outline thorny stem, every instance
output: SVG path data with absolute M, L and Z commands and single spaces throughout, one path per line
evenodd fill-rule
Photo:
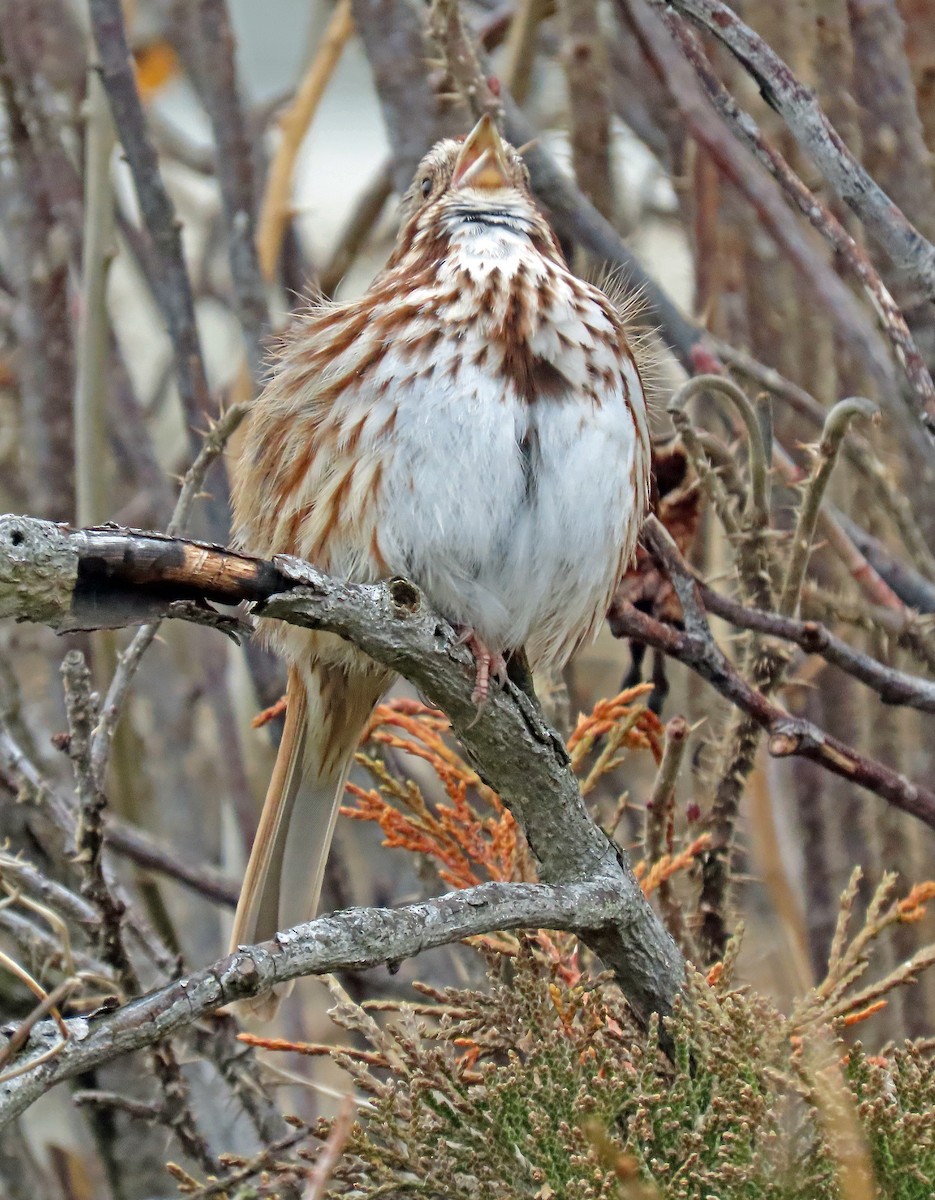
M 674 716 L 666 725 L 663 755 L 647 806 L 644 839 L 644 850 L 648 863 L 658 862 L 663 856 L 671 853 L 673 832 L 676 784 L 688 742 L 689 727 L 683 716 Z M 673 883 L 670 878 L 662 878 L 657 889 L 658 900 L 666 925 L 676 942 L 687 955 L 693 949 L 691 936 L 685 922 L 683 911 L 674 893 Z
M 879 420 L 879 409 L 871 401 L 861 398 L 840 400 L 830 411 L 824 425 L 813 472 L 808 482 L 799 508 L 790 557 L 780 595 L 778 610 L 781 616 L 795 616 L 815 533 L 822 501 L 849 425 L 856 416 Z
M 748 510 L 749 519 L 757 528 L 765 528 L 769 523 L 769 464 L 759 414 L 745 393 L 731 380 L 721 375 L 706 374 L 695 376 L 680 387 L 667 404 L 667 411 L 673 416 L 684 412 L 695 397 L 706 392 L 714 392 L 725 396 L 732 404 L 743 422 L 747 434 L 751 483 Z
M 873 303 L 885 332 L 915 394 L 922 422 L 932 432 L 935 419 L 935 385 L 898 306 L 867 257 L 833 214 L 805 185 L 776 150 L 765 141 L 752 118 L 740 108 L 719 79 L 693 34 L 673 12 L 665 12 L 663 19 L 692 65 L 711 100 L 727 124 L 778 181 L 792 201 L 829 242 L 863 284 Z M 710 0 L 701 0 L 702 6 L 719 9 L 725 7 Z M 776 60 L 779 65 L 792 77 L 785 65 Z M 794 82 L 803 97 L 806 91 Z M 839 148 L 849 153 L 838 138 Z M 893 204 L 892 210 L 905 220 Z M 685 4 L 684 8 L 695 8 L 694 4 Z M 920 243 L 924 240 L 913 230 Z M 935 247 L 927 246 L 934 256 Z
M 916 520 L 910 498 L 898 486 L 892 472 L 882 463 L 869 444 L 861 437 L 850 432 L 843 442 L 844 452 L 850 462 L 870 483 L 878 501 L 891 518 L 905 547 L 917 569 L 930 578 L 935 578 L 935 558 L 928 546 Z M 828 411 L 814 396 L 773 369 L 765 366 L 748 355 L 724 343 L 717 343 L 717 352 L 730 369 L 774 395 L 817 428 L 822 428 Z M 776 451 L 774 446 L 772 453 L 774 464 Z
M 702 937 L 709 960 L 721 958 L 728 938 L 727 909 L 733 839 L 742 795 L 761 740 L 761 724 L 749 715 L 739 714 L 734 718 L 723 755 L 722 766 L 709 819 L 712 842 L 702 857 Z M 748 533 L 736 547 L 742 577 L 750 581 L 760 609 L 770 608 L 769 564 L 762 535 L 769 527 L 768 459 L 763 429 L 763 412 L 756 410 L 739 387 L 721 378 L 698 376 L 683 387 L 669 404 L 669 410 L 682 419 L 676 423 L 684 439 L 689 425 L 683 409 L 694 394 L 707 389 L 720 391 L 731 399 L 744 419 L 750 448 L 751 486 L 748 507 Z M 825 491 L 851 418 L 859 414 L 870 416 L 878 411 L 870 402 L 859 398 L 840 402 L 831 410 L 825 422 L 818 461 L 799 510 L 791 557 L 785 576 L 779 607 L 780 616 L 792 616 L 796 608 Z M 752 683 L 766 698 L 783 680 L 788 655 L 769 643 L 752 655 Z
M 699 375 L 685 383 L 666 406 L 710 493 L 724 488 L 721 480 L 715 481 L 699 435 L 692 426 L 685 409 L 693 397 L 706 391 L 726 395 L 740 415 L 747 433 L 750 485 L 743 527 L 733 517 L 725 523 L 726 503 L 723 499 L 716 510 L 734 544 L 740 576 L 746 590 L 758 609 L 767 610 L 773 605 L 768 546 L 770 491 L 769 463 L 764 426 L 769 430 L 768 412 L 761 403 L 756 408 L 737 385 L 724 377 Z M 729 877 L 731 844 L 745 781 L 753 764 L 760 736 L 760 725 L 748 716 L 740 715 L 734 720 L 722 757 L 723 764 L 709 820 L 711 843 L 702 856 L 702 889 L 701 894 L 702 934 L 709 959 L 722 957 L 727 937 L 727 924 L 724 914 Z M 780 673 L 785 657 L 768 651 L 753 660 L 754 683 L 766 695 Z
M 857 161 L 820 108 L 812 92 L 804 87 L 774 51 L 721 0 L 671 0 L 671 6 L 700 24 L 735 55 L 757 83 L 770 104 L 781 114 L 799 144 L 812 158 L 840 197 L 853 209 L 899 267 L 923 288 L 928 296 L 935 296 L 935 248 L 916 230 L 901 211 Z M 652 0 L 655 7 L 662 8 L 662 0 Z
M 698 595 L 696 583 L 668 533 L 656 518 L 650 517 L 644 527 L 644 539 L 674 585 L 684 613 L 684 632 L 679 632 L 629 607 L 615 611 L 610 620 L 615 633 L 631 635 L 681 660 L 717 687 L 741 712 L 732 742 L 734 749 L 710 818 L 713 843 L 703 860 L 702 933 L 706 952 L 712 959 L 722 956 L 727 940 L 726 899 L 729 880 L 729 853 L 742 783 L 737 774 L 745 767 L 744 754 L 751 762 L 761 727 L 769 731 L 769 752 L 775 756 L 799 754 L 854 782 L 866 783 L 884 773 L 889 780 L 886 788 L 894 799 L 899 795 L 914 806 L 918 790 L 902 777 L 815 729 L 809 722 L 793 717 L 768 701 L 766 692 L 748 685 L 713 641 Z M 926 821 L 935 823 L 935 804 Z M 766 663 L 760 670 L 766 676 Z

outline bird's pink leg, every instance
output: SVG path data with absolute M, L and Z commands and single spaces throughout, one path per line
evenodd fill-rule
M 492 652 L 474 630 L 466 627 L 457 627 L 459 632 L 459 643 L 468 646 L 474 658 L 476 667 L 475 684 L 471 698 L 480 710 L 489 698 L 490 680 L 492 676 L 501 686 L 506 683 L 508 676 L 506 660 L 502 652 Z

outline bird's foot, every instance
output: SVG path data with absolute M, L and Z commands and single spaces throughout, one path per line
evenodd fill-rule
M 483 709 L 489 696 L 491 678 L 502 686 L 507 682 L 508 674 L 506 659 L 501 651 L 492 652 L 480 636 L 472 628 L 458 627 L 459 643 L 467 646 L 474 657 L 476 670 L 474 687 L 471 698 L 478 708 L 478 712 Z

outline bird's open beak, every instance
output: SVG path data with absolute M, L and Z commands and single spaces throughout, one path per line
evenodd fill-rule
M 497 189 L 511 186 L 508 164 L 503 144 L 495 123 L 489 114 L 485 114 L 467 137 L 459 153 L 451 181 L 452 188 L 469 187 L 481 189 Z

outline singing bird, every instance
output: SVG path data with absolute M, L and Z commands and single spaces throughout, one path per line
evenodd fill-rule
M 462 633 L 476 660 L 475 700 L 483 704 L 492 676 L 503 676 L 505 656 L 525 646 L 531 667 L 559 664 L 594 637 L 619 579 L 631 558 L 648 499 L 650 448 L 646 401 L 632 326 L 604 292 L 572 275 L 550 226 L 533 199 L 524 161 L 485 115 L 464 141 L 442 140 L 425 157 L 403 202 L 403 219 L 393 255 L 364 296 L 347 303 L 320 303 L 308 310 L 285 339 L 273 378 L 253 407 L 235 474 L 234 509 L 237 541 L 253 554 L 295 554 L 337 577 L 363 583 L 403 575 Z M 314 915 L 344 782 L 364 724 L 392 675 L 336 636 L 265 620 L 261 634 L 288 662 L 287 720 L 234 921 L 233 946 L 266 939 Z

